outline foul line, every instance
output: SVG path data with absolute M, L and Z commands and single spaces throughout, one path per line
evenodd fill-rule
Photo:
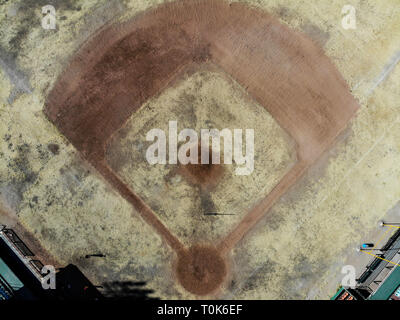
M 327 195 L 323 197 L 323 199 L 317 204 L 315 208 L 319 208 L 323 203 L 331 197 L 333 193 L 337 191 L 340 187 L 347 179 L 357 168 L 365 159 L 383 140 L 394 125 L 398 124 L 398 119 L 399 121 L 400 117 L 399 115 L 393 122 L 391 122 L 389 127 L 383 130 L 383 134 L 375 140 L 371 147 L 365 152 L 351 168 L 347 171 L 339 182 L 333 187 L 335 190 Z

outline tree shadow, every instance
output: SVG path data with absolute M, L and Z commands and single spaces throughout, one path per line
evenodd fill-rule
M 154 293 L 154 290 L 148 289 L 145 288 L 147 282 L 121 281 L 115 281 L 113 282 L 108 282 L 103 284 L 103 293 L 106 300 L 130 300 L 128 301 L 135 300 L 161 300 L 156 297 L 150 297 L 150 295 Z

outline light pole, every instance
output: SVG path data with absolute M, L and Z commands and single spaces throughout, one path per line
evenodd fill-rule
M 379 224 L 381 227 L 388 226 L 400 226 L 400 223 L 391 223 L 385 222 L 381 220 L 380 222 L 379 220 Z
M 100 253 L 96 254 L 90 254 L 85 256 L 86 260 L 87 259 L 91 257 L 102 257 L 100 258 L 107 257 L 103 254 Z

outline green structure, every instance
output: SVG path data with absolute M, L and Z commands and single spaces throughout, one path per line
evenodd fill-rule
M 396 290 L 400 285 L 400 268 L 397 266 L 395 270 L 393 270 L 389 276 L 382 284 L 378 289 L 370 298 L 370 300 L 389 300 Z

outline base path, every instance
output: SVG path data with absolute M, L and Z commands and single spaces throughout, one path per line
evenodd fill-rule
M 180 241 L 173 235 L 157 217 L 156 215 L 147 204 L 131 190 L 109 167 L 104 161 L 93 163 L 98 172 L 102 174 L 106 179 L 119 193 L 123 197 L 130 203 L 131 203 L 140 214 L 145 221 L 149 224 L 161 235 L 171 248 L 177 252 L 181 251 L 185 248 Z
M 305 162 L 300 161 L 296 163 L 267 196 L 254 207 L 243 219 L 237 227 L 228 234 L 218 246 L 219 251 L 224 255 L 228 253 L 244 236 L 255 225 L 263 218 L 268 211 L 281 196 L 287 192 L 290 187 L 294 185 L 297 180 L 303 175 L 308 167 Z
M 358 107 L 345 82 L 334 66 L 321 49 L 305 36 L 290 29 L 265 12 L 240 3 L 230 3 L 220 0 L 184 0 L 165 4 L 144 13 L 126 23 L 104 27 L 85 43 L 58 79 L 47 99 L 45 110 L 46 115 L 71 142 L 99 171 L 142 215 L 177 253 L 179 261 L 191 261 L 192 267 L 187 268 L 178 263 L 178 278 L 185 288 L 197 294 L 206 294 L 217 289 L 208 281 L 225 278 L 226 264 L 216 263 L 208 270 L 202 263 L 200 257 L 209 252 L 224 259 L 231 248 L 266 214 L 268 210 L 298 179 L 333 143 L 338 134 L 345 128 Z M 189 65 L 192 69 L 203 64 L 216 65 L 244 87 L 251 96 L 270 113 L 279 124 L 296 141 L 298 162 L 264 200 L 260 202 L 226 238 L 222 239 L 218 249 L 198 247 L 194 244 L 193 249 L 183 249 L 181 244 L 166 228 L 151 209 L 111 171 L 105 163 L 105 147 L 113 134 L 125 124 L 131 115 L 149 99 L 158 94 L 181 76 Z M 203 270 L 198 277 L 188 274 L 196 270 Z M 203 278 L 204 286 L 197 283 Z M 195 292 L 194 287 L 203 288 Z M 220 275 L 214 279 L 213 274 Z

